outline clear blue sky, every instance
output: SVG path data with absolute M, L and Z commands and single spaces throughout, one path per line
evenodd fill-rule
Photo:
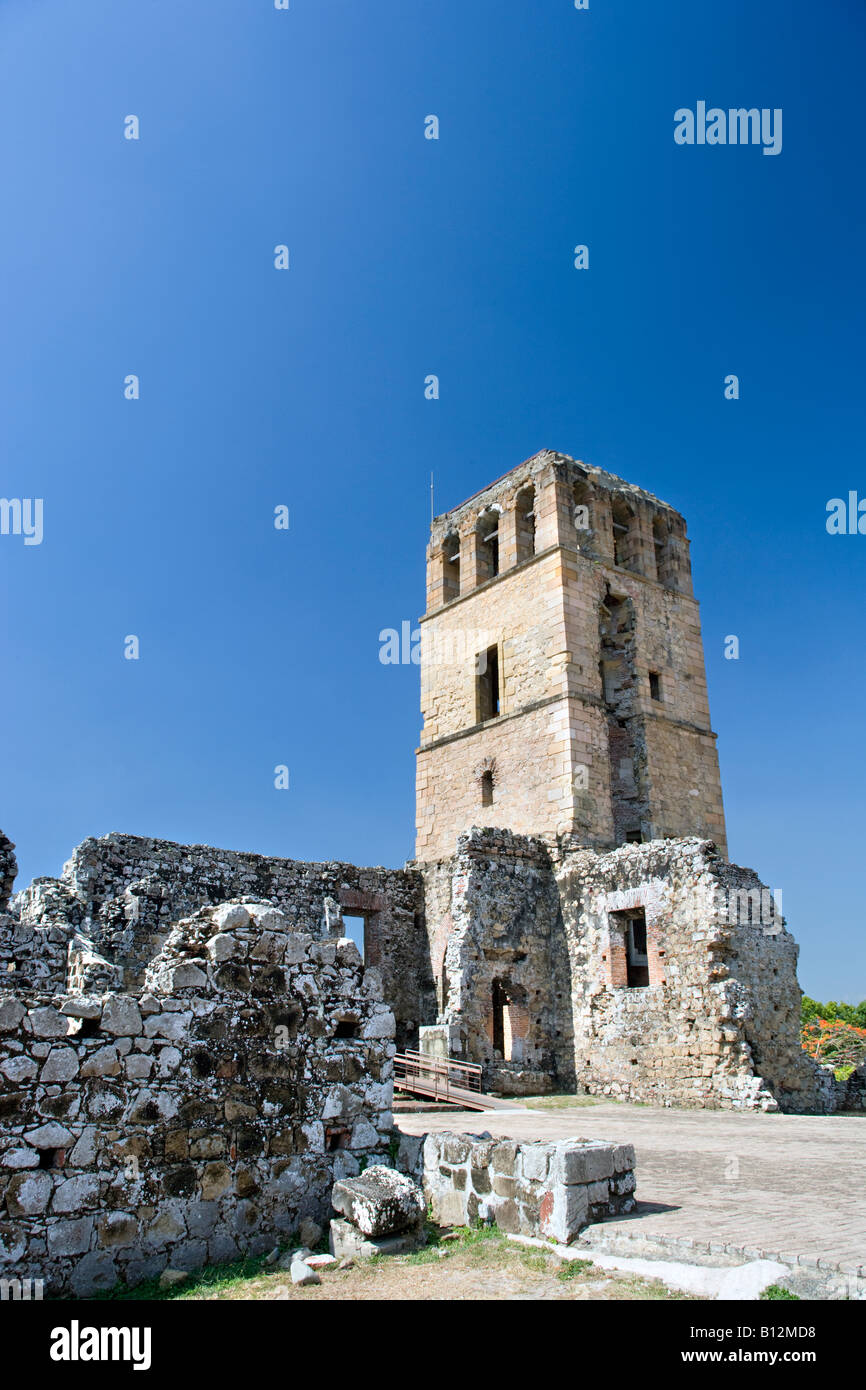
M 420 727 L 417 668 L 380 665 L 378 632 L 421 614 L 431 468 L 443 511 L 543 446 L 558 449 L 630 479 L 679 507 L 689 524 L 733 857 L 783 893 L 783 909 L 802 946 L 800 981 L 811 995 L 858 1000 L 866 994 L 863 930 L 864 536 L 828 536 L 826 501 L 866 487 L 863 453 L 864 212 L 862 110 L 866 9 L 860 0 L 731 0 L 715 7 L 688 0 L 592 0 L 586 13 L 567 0 L 293 0 L 287 13 L 262 0 L 5 0 L 0 5 L 0 262 L 3 280 L 0 495 L 44 498 L 43 544 L 0 535 L 3 767 L 0 825 L 18 845 L 21 887 L 36 874 L 56 874 L 76 842 L 113 829 L 295 857 L 400 864 L 413 850 L 413 755 Z M 783 150 L 675 145 L 673 112 L 697 104 L 783 108 Z M 590 271 L 572 268 L 575 244 L 590 246 Z M 426 374 L 440 375 L 441 400 L 424 401 Z M 290 246 L 291 270 L 273 269 L 273 247 Z M 725 635 L 740 636 L 740 661 L 723 660 Z M 128 373 L 140 375 L 141 400 L 122 397 Z M 140 637 L 140 661 L 123 659 L 125 635 Z M 276 505 L 290 507 L 290 531 L 273 530 Z M 290 790 L 273 789 L 275 765 L 289 765 Z M 439 142 L 423 139 L 427 114 L 441 119 Z M 122 138 L 128 114 L 140 117 L 140 140 Z M 725 401 L 723 381 L 738 374 L 741 399 Z

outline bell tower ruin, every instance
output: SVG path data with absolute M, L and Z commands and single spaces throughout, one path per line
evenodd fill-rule
M 604 852 L 626 843 L 690 836 L 712 840 L 725 855 L 725 827 L 717 754 L 710 722 L 698 603 L 693 597 L 685 520 L 675 509 L 632 484 L 559 453 L 543 450 L 433 522 L 427 556 L 427 608 L 422 620 L 421 701 L 424 722 L 417 757 L 417 861 L 439 861 L 452 853 L 457 836 L 475 826 L 500 826 L 522 835 L 554 836 Z

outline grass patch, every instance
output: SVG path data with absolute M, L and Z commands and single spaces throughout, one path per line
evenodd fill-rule
M 533 1097 L 512 1097 L 515 1105 L 535 1110 L 555 1112 L 612 1103 L 637 1107 L 646 1106 L 646 1102 L 634 1101 L 627 1101 L 611 1096 L 561 1094 L 557 1095 L 544 1095 Z
M 563 1260 L 556 1249 L 514 1242 L 496 1227 L 478 1223 L 449 1230 L 428 1222 L 426 1246 L 407 1255 L 359 1258 L 345 1271 L 333 1266 L 323 1269 L 321 1285 L 292 1286 L 289 1272 L 267 1262 L 267 1255 L 193 1272 L 182 1285 L 160 1290 L 157 1278 L 131 1289 L 121 1286 L 98 1296 L 103 1300 L 196 1300 L 254 1301 L 278 1298 L 301 1302 L 324 1299 L 382 1301 L 511 1298 L 678 1300 L 690 1296 L 666 1288 L 661 1282 L 612 1273 L 599 1281 L 600 1271 L 589 1259 Z
M 577 1259 L 569 1261 L 564 1261 L 556 1272 L 556 1277 L 561 1281 L 566 1282 L 585 1275 L 594 1268 L 592 1261 Z
M 89 1297 L 95 1300 L 105 1301 L 176 1300 L 231 1289 L 270 1271 L 274 1267 L 266 1265 L 266 1256 L 244 1258 L 229 1264 L 209 1266 L 201 1270 L 191 1272 L 189 1278 L 182 1283 L 168 1288 L 160 1288 L 158 1276 L 138 1284 L 133 1288 L 119 1284 L 109 1291 L 92 1293 Z
M 545 1095 L 534 1097 L 513 1097 L 514 1104 L 527 1108 L 540 1110 L 555 1111 L 564 1110 L 573 1108 L 594 1106 L 600 1103 L 599 1098 L 592 1096 L 564 1095 Z
M 764 1301 L 801 1301 L 799 1296 L 789 1291 L 777 1284 L 771 1284 L 759 1294 L 759 1300 Z

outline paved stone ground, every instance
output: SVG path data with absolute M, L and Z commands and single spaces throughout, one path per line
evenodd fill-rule
M 810 1257 L 852 1268 L 866 1265 L 866 1115 L 815 1117 L 676 1110 L 604 1103 L 557 1112 L 532 1111 L 401 1114 L 395 1117 L 401 1131 L 413 1134 L 446 1130 L 477 1132 L 487 1130 L 495 1136 L 549 1140 L 573 1136 L 633 1143 L 636 1147 L 638 1216 L 605 1223 L 605 1230 L 619 1226 L 631 1233 L 725 1243 L 773 1253 L 795 1262 L 797 1257 Z

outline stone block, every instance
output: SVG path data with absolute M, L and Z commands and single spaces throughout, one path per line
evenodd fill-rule
M 100 1182 L 97 1174 L 78 1174 L 59 1183 L 54 1192 L 52 1203 L 52 1212 L 57 1214 L 74 1212 L 82 1209 L 94 1207 L 98 1203 L 100 1191 Z
M 28 1016 L 34 1036 L 38 1038 L 54 1038 L 65 1037 L 68 1032 L 68 1021 L 63 1015 L 53 1008 L 49 1007 L 37 1007 L 32 1010 Z
M 597 1145 L 574 1140 L 566 1140 L 557 1143 L 555 1153 L 551 1167 L 551 1175 L 556 1181 L 567 1185 L 584 1184 L 611 1177 L 614 1171 L 614 1145 Z
M 471 1142 L 463 1137 L 447 1133 L 439 1136 L 438 1151 L 438 1161 L 445 1164 L 459 1165 L 467 1162 L 472 1148 Z
M 586 1187 L 587 1199 L 591 1205 L 601 1204 L 605 1204 L 609 1201 L 610 1193 L 609 1180 L 603 1179 L 598 1181 L 587 1184 Z
M 117 1268 L 111 1256 L 105 1252 L 92 1252 L 76 1264 L 70 1279 L 72 1290 L 77 1297 L 84 1298 L 93 1293 L 107 1291 L 113 1288 L 118 1281 Z
M 142 1033 L 142 1017 L 136 1000 L 129 996 L 111 994 L 105 1003 L 102 1014 L 102 1026 L 103 1030 L 116 1036 L 136 1036 Z
M 488 1204 L 497 1226 L 506 1233 L 518 1233 L 520 1229 L 520 1213 L 518 1203 L 510 1197 L 500 1201 L 494 1201 Z
M 68 1081 L 77 1076 L 79 1068 L 78 1055 L 72 1047 L 56 1047 L 51 1049 L 42 1067 L 40 1078 L 41 1084 L 60 1083 Z
M 372 1165 L 356 1178 L 346 1179 L 334 1184 L 331 1200 L 335 1211 L 349 1220 L 367 1237 L 383 1237 L 423 1225 L 425 1206 L 423 1194 L 409 1177 L 383 1165 Z
M 420 1227 L 397 1235 L 378 1238 L 367 1237 L 348 1221 L 336 1218 L 330 1222 L 329 1237 L 330 1253 L 337 1259 L 369 1258 L 376 1255 L 397 1255 L 409 1253 L 423 1246 L 427 1237 Z
M 19 1000 L 11 995 L 0 996 L 0 1032 L 12 1032 L 17 1030 L 26 1014 L 26 1010 Z
M 139 1228 L 137 1218 L 132 1214 L 125 1212 L 112 1212 L 99 1220 L 97 1229 L 99 1242 L 104 1248 L 115 1248 L 132 1246 L 138 1242 Z
M 23 1217 L 34 1216 L 45 1211 L 51 1198 L 54 1186 L 52 1175 L 48 1172 L 30 1171 L 17 1173 L 9 1180 L 5 1195 L 7 1209 L 10 1217 Z
M 20 1147 L 7 1150 L 0 1160 L 0 1167 L 16 1170 L 38 1168 L 40 1160 L 40 1155 L 36 1149 L 28 1147 Z
M 541 1143 L 521 1144 L 520 1155 L 520 1170 L 524 1178 L 529 1181 L 545 1182 L 548 1176 L 551 1154 L 552 1150 L 550 1145 Z
M 559 1184 L 544 1192 L 539 1207 L 539 1231 L 542 1236 L 553 1239 L 562 1244 L 571 1244 L 589 1220 L 589 1204 L 585 1186 L 566 1186 Z
M 490 1165 L 494 1173 L 509 1177 L 514 1176 L 518 1147 L 517 1143 L 513 1141 L 503 1141 L 495 1144 L 492 1149 L 490 1160 Z
M 442 1226 L 458 1226 L 467 1224 L 467 1215 L 466 1194 L 452 1188 L 434 1189 L 430 1193 L 433 1215 L 433 1219 Z
M 618 1174 L 634 1169 L 636 1163 L 634 1145 L 619 1145 L 614 1147 L 613 1160 L 613 1171 Z
M 64 1257 L 82 1254 L 89 1249 L 94 1227 L 94 1218 L 90 1216 L 71 1220 L 62 1220 L 49 1224 L 47 1231 L 47 1246 L 49 1255 L 53 1257 Z
M 87 1055 L 81 1066 L 81 1078 L 113 1076 L 119 1075 L 121 1068 L 121 1061 L 115 1046 L 105 1046 Z

